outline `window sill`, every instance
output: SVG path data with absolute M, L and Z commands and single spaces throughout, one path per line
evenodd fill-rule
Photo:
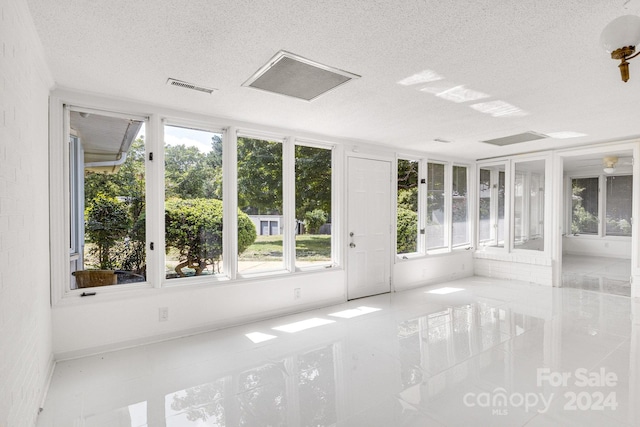
M 125 294 L 127 298 L 147 295 L 155 288 L 148 282 L 141 283 L 82 288 L 66 291 L 64 295 L 53 306 L 61 306 L 95 302 L 102 302 L 120 299 Z M 83 293 L 87 295 L 82 296 Z

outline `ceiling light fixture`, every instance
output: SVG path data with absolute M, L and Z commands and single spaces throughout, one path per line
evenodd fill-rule
M 615 166 L 616 165 L 618 161 L 618 157 L 612 156 L 610 157 L 604 157 L 603 160 L 603 165 L 605 166 L 603 170 L 606 174 L 610 174 L 615 172 L 616 171 Z
M 624 15 L 615 19 L 606 26 L 603 30 L 600 39 L 601 44 L 606 51 L 611 54 L 612 59 L 621 61 L 619 66 L 622 80 L 627 83 L 629 77 L 629 63 L 626 61 L 637 56 L 640 52 L 634 55 L 636 45 L 640 44 L 640 17 L 633 15 Z

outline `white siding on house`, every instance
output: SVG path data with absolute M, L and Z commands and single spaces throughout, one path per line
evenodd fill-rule
M 44 60 L 41 47 L 25 0 L 0 0 L 0 325 L 0 427 L 34 426 L 53 365 L 52 352 L 52 333 L 49 289 L 48 131 L 48 95 L 53 82 Z

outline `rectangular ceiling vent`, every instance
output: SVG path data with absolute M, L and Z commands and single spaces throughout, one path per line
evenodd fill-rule
M 202 92 L 206 93 L 211 94 L 218 89 L 203 87 L 205 86 L 200 86 L 190 83 L 170 78 L 167 80 L 167 84 L 171 86 L 175 86 Z
M 360 76 L 306 59 L 285 51 L 280 51 L 242 85 L 270 92 L 310 101 L 327 92 L 353 79 L 359 78 Z
M 546 138 L 549 136 L 530 131 L 523 133 L 489 140 L 481 141 L 482 142 L 490 144 L 499 146 L 503 146 L 532 141 Z

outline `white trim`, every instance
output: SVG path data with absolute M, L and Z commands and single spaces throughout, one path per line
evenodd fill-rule
M 223 224 L 227 224 L 223 228 L 223 270 L 226 276 L 233 280 L 237 278 L 238 248 L 237 240 L 238 218 L 237 176 L 237 130 L 233 127 L 229 127 L 223 136 L 223 160 L 222 164 L 223 172 Z
M 331 149 L 335 147 L 336 143 L 325 141 L 321 141 L 308 139 L 304 138 L 299 138 L 294 136 L 290 138 L 292 138 L 295 145 L 298 145 L 308 147 L 320 148 L 327 149 Z
M 153 113 L 145 124 L 145 158 L 146 190 L 146 246 L 147 280 L 154 288 L 160 288 L 165 277 L 164 257 L 155 254 L 165 254 L 165 242 L 164 225 L 165 221 L 164 208 L 165 193 L 163 175 L 164 171 L 164 123 L 161 117 Z M 149 160 L 149 153 L 154 153 L 154 161 Z M 154 251 L 150 249 L 150 242 L 154 242 Z
M 296 269 L 296 248 L 295 231 L 297 226 L 295 213 L 296 209 L 295 178 L 295 138 L 285 138 L 282 144 L 282 186 L 283 204 L 282 208 L 283 218 L 283 228 L 282 232 L 283 240 L 283 256 L 284 268 L 288 271 L 293 273 Z
M 270 142 L 274 142 L 283 143 L 287 138 L 286 134 L 275 133 L 271 132 L 252 129 L 241 128 L 237 130 L 237 137 L 241 137 L 251 139 L 255 139 L 264 140 Z
M 148 115 L 141 115 L 131 114 L 124 112 L 113 111 L 74 105 L 72 104 L 67 104 L 70 111 L 81 113 L 86 113 L 109 117 L 112 118 L 117 118 L 129 120 L 135 120 L 145 122 L 150 119 Z
M 50 182 L 49 188 L 50 200 L 50 269 L 52 289 L 51 293 L 52 305 L 57 304 L 65 295 L 65 290 L 70 282 L 69 250 L 66 237 L 70 235 L 69 222 L 69 179 L 68 160 L 68 145 L 63 142 L 68 139 L 68 115 L 62 101 L 51 95 L 49 109 L 50 140 L 49 149 L 49 160 Z
M 553 151 L 554 156 L 558 159 L 555 171 L 557 179 L 554 185 L 555 195 L 554 202 L 564 203 L 565 199 L 562 194 L 567 190 L 564 184 L 564 158 L 594 154 L 604 154 L 614 151 L 630 150 L 633 154 L 632 174 L 636 182 L 640 172 L 640 142 L 637 138 L 593 144 L 585 147 L 576 147 Z M 631 274 L 633 280 L 631 286 L 631 297 L 636 298 L 640 297 L 640 243 L 637 237 L 640 231 L 638 221 L 634 219 L 632 224 L 631 255 Z M 555 210 L 554 216 L 557 226 L 554 241 L 553 261 L 555 265 L 553 277 L 555 286 L 561 286 L 562 270 L 562 227 L 567 225 L 561 221 L 566 217 L 565 208 Z M 632 215 L 636 215 L 640 210 L 640 185 L 633 185 L 632 206 Z

